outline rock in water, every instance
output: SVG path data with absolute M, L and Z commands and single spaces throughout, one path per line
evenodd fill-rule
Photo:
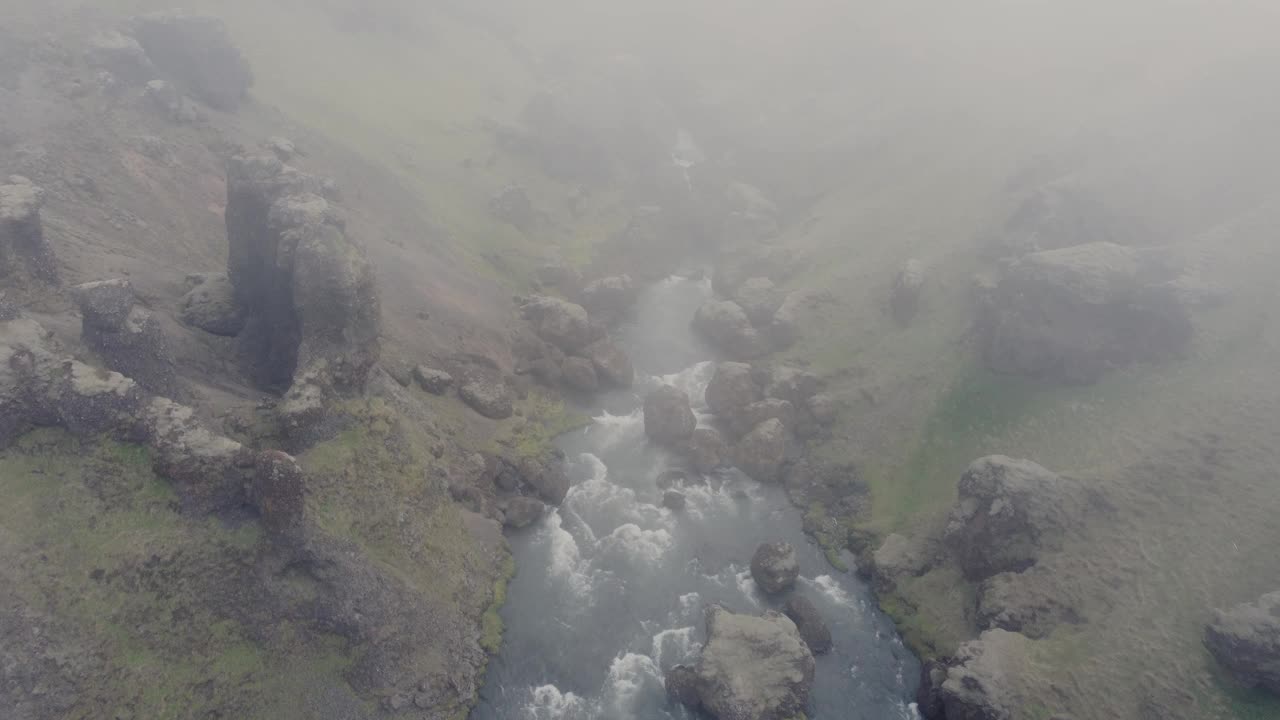
M 582 304 L 592 318 L 597 318 L 607 323 L 612 324 L 623 318 L 631 309 L 638 297 L 638 291 L 631 277 L 626 275 L 601 278 L 590 283 L 582 290 L 581 297 Z
M 664 491 L 662 502 L 663 506 L 674 511 L 682 510 L 686 504 L 686 497 L 684 493 L 673 489 Z
M 234 337 L 244 327 L 245 319 L 235 301 L 234 290 L 227 273 L 204 273 L 190 275 L 187 279 L 191 288 L 181 301 L 180 316 L 184 323 L 215 335 Z
M 698 697 L 697 678 L 698 678 L 695 668 L 684 665 L 675 665 L 666 674 L 664 682 L 667 695 L 672 702 L 681 704 L 694 709 L 700 707 L 700 701 Z
M 540 518 L 545 508 L 544 504 L 537 499 L 521 496 L 517 496 L 507 501 L 504 508 L 503 523 L 505 527 L 512 529 L 521 529 L 533 524 Z
M 802 639 L 794 623 L 784 615 L 770 611 L 759 617 L 732 613 L 722 607 L 712 605 L 706 612 L 707 642 L 695 671 L 698 703 L 703 710 L 718 720 L 789 720 L 805 712 L 814 679 L 816 664 L 811 652 Z
M 132 379 L 149 392 L 172 398 L 180 392 L 174 361 L 165 335 L 158 321 L 149 311 L 136 306 L 132 285 L 126 280 L 118 279 L 83 284 L 71 289 L 82 313 L 82 340 L 102 358 L 106 366 Z
M 645 399 L 643 411 L 645 432 L 648 437 L 656 443 L 674 446 L 687 441 L 695 430 L 697 420 L 692 411 L 687 393 L 673 386 L 665 385 L 650 393 Z
M 760 399 L 760 390 L 753 379 L 751 366 L 744 363 L 724 362 L 716 365 L 715 371 L 705 390 L 705 402 L 712 412 L 724 419 L 731 420 L 739 410 Z
M 701 427 L 695 429 L 688 442 L 688 453 L 690 461 L 699 473 L 709 473 L 727 464 L 728 460 L 728 447 L 720 433 L 713 428 Z
M 949 518 L 945 537 L 947 544 L 954 548 L 966 577 L 978 581 L 1002 572 L 1020 572 L 1034 565 L 1044 551 L 1058 549 L 1066 531 L 1077 523 L 1083 512 L 1082 491 L 1077 482 L 1060 476 L 1029 460 L 1019 460 L 997 455 L 980 459 L 971 464 L 959 481 L 959 499 Z
M 1090 244 L 1030 254 L 1013 264 L 988 296 L 981 323 L 985 363 L 994 371 L 1026 375 L 1062 382 L 1094 382 L 1108 369 L 1140 361 L 1151 362 L 1178 356 L 1189 344 L 1194 334 L 1189 312 L 1172 282 L 1178 273 L 1167 268 L 1158 251 L 1144 251 L 1109 243 Z
M 159 72 L 186 92 L 213 108 L 229 112 L 237 110 L 253 83 L 253 76 L 247 62 L 231 41 L 224 23 L 219 18 L 176 12 L 160 12 L 143 15 L 133 21 L 133 34 Z
M 608 340 L 602 340 L 592 344 L 586 349 L 585 354 L 593 363 L 597 377 L 603 386 L 618 388 L 630 388 L 634 381 L 634 369 L 630 359 L 623 350 L 614 343 Z
M 0 184 L 0 279 L 29 276 L 45 283 L 57 284 L 59 280 L 56 258 L 45 239 L 40 211 L 44 201 L 44 191 L 28 182 L 19 182 L 11 184 Z
M 769 324 L 782 304 L 784 297 L 771 280 L 763 277 L 749 278 L 739 286 L 735 294 L 735 300 L 742 309 L 753 326 L 763 326 Z
M 830 651 L 833 645 L 831 632 L 818 610 L 809 599 L 801 595 L 795 595 L 789 599 L 784 607 L 784 613 L 795 623 L 802 638 L 811 651 L 816 655 L 824 654 Z
M 736 466 L 754 480 L 767 483 L 778 480 L 780 471 L 787 454 L 788 439 L 785 428 L 781 421 L 775 418 L 764 421 L 739 441 L 734 452 Z
M 738 304 L 731 301 L 709 300 L 697 309 L 692 325 L 694 330 L 727 355 L 737 360 L 749 360 L 757 358 L 769 352 L 770 347 L 766 339 L 751 324 L 745 312 Z
M 1217 610 L 1205 631 L 1205 644 L 1216 659 L 1246 685 L 1263 687 L 1274 693 L 1280 693 L 1280 592 L 1273 592 L 1262 596 L 1256 603 L 1243 604 L 1226 611 Z
M 305 416 L 321 413 L 330 395 L 361 391 L 379 357 L 380 301 L 373 273 L 360 248 L 345 234 L 345 223 L 338 211 L 318 194 L 325 182 L 284 164 L 275 155 L 236 156 L 228 164 L 226 221 L 229 245 L 228 272 L 237 305 L 247 321 L 238 337 L 242 358 L 250 377 L 263 389 L 290 387 L 281 409 L 289 425 L 300 424 Z
M 573 354 L 585 348 L 595 339 L 587 311 L 580 306 L 557 298 L 539 296 L 533 298 L 521 308 L 522 314 L 530 323 L 539 338 L 554 345 L 563 352 Z
M 794 547 L 785 542 L 761 544 L 756 551 L 751 562 L 751 573 L 754 581 L 765 593 L 776 594 L 792 589 L 799 575 L 798 561 Z

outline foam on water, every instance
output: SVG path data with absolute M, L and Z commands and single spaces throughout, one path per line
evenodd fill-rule
M 655 634 L 653 638 L 651 658 L 661 667 L 666 667 L 690 661 L 694 658 L 701 645 L 693 639 L 695 631 L 693 626 L 667 629 Z
M 547 517 L 542 530 L 548 537 L 550 556 L 549 568 L 552 575 L 563 581 L 575 595 L 585 598 L 589 597 L 594 582 L 589 564 L 582 559 L 578 544 L 574 536 L 562 527 L 562 518 L 558 510 Z
M 601 539 L 599 545 L 600 553 L 607 558 L 621 561 L 630 565 L 640 564 L 651 567 L 657 565 L 672 545 L 672 536 L 666 529 L 646 530 L 634 524 L 628 523 L 615 528 L 609 535 Z
M 831 575 L 819 575 L 812 580 L 804 579 L 804 582 L 811 585 L 833 602 L 844 607 L 854 607 L 855 603 L 853 599 L 838 583 Z
M 554 685 L 545 685 L 531 689 L 531 699 L 524 709 L 524 715 L 529 720 L 574 720 L 587 717 L 588 703 L 582 698 L 571 692 L 563 693 Z
M 602 695 L 602 705 L 607 711 L 604 717 L 613 718 L 637 718 L 637 704 L 645 689 L 663 688 L 663 678 L 659 667 L 651 657 L 636 653 L 627 653 L 616 658 L 611 664 Z

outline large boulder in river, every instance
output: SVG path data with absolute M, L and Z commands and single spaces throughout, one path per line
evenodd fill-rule
M 972 463 L 960 479 L 958 500 L 949 517 L 945 538 L 947 545 L 954 549 L 962 571 L 971 580 L 982 580 L 1003 572 L 1020 572 L 1034 565 L 1044 552 L 1058 549 L 1066 532 L 1078 522 L 1083 511 L 1082 489 L 1076 481 L 1062 477 L 1031 461 L 996 455 L 982 458 Z
M 688 441 L 688 451 L 689 459 L 695 469 L 701 473 L 709 473 L 729 462 L 729 447 L 717 429 L 706 427 L 697 427 Z
M 82 284 L 71 290 L 79 305 L 82 317 L 82 339 L 104 362 L 107 367 L 132 379 L 149 392 L 168 397 L 174 397 L 179 390 L 174 361 L 165 335 L 159 322 L 151 312 L 135 305 L 135 296 L 129 280 L 117 279 Z
M 347 235 L 344 217 L 320 195 L 325 181 L 285 165 L 274 155 L 235 156 L 228 164 L 226 222 L 229 242 L 228 271 L 237 304 L 246 319 L 238 338 L 242 359 L 251 378 L 264 389 L 290 387 L 285 404 L 307 409 L 312 416 L 320 415 L 330 394 L 361 391 L 379 357 L 380 302 L 373 272 L 360 247 Z
M 777 480 L 788 450 L 788 434 L 781 420 L 774 418 L 765 421 L 739 440 L 734 453 L 734 464 L 747 475 L 758 482 L 773 482 Z
M 706 404 L 711 411 L 722 418 L 732 418 L 736 412 L 760 399 L 760 390 L 752 376 L 752 368 L 749 364 L 734 362 L 723 362 L 716 365 L 714 373 L 706 388 L 704 395 Z
M 236 111 L 253 83 L 253 75 L 247 62 L 230 39 L 225 23 L 214 17 L 172 11 L 146 14 L 132 20 L 132 33 L 160 74 L 197 99 L 213 108 L 224 111 Z
M 234 288 L 227 273 L 200 273 L 188 275 L 187 282 L 190 289 L 182 299 L 180 307 L 180 318 L 184 323 L 215 335 L 233 337 L 238 334 L 245 324 L 244 315 L 235 302 Z
M 750 360 L 761 356 L 769 352 L 770 348 L 767 338 L 757 331 L 752 325 L 745 312 L 736 302 L 728 301 L 708 300 L 696 310 L 692 326 L 695 331 L 724 353 L 732 358 L 740 360 Z
M 1181 272 L 1158 250 L 1141 250 L 1109 243 L 1094 243 L 1027 255 L 1011 265 L 985 301 L 981 323 L 985 363 L 994 371 L 1026 375 L 1064 382 L 1094 382 L 1107 369 L 1141 361 L 1156 361 L 1176 356 L 1190 344 L 1193 331 L 1188 309 L 1173 282 Z
M 644 426 L 646 435 L 655 442 L 666 445 L 675 446 L 686 442 L 693 434 L 697 421 L 691 408 L 688 396 L 685 392 L 671 385 L 664 385 L 646 396 L 643 407 Z
M 58 284 L 59 278 L 56 259 L 44 236 L 42 219 L 40 213 L 45 197 L 44 191 L 26 180 L 9 184 L 0 184 L 0 280 L 10 281 L 29 277 L 45 283 Z
M 531 325 L 534 331 L 541 339 L 554 345 L 565 353 L 573 354 L 588 346 L 594 338 L 594 332 L 587 312 L 582 306 L 557 298 L 542 296 L 536 296 L 521 307 L 522 314 Z
M 1280 693 L 1280 592 L 1272 592 L 1261 597 L 1257 602 L 1239 605 L 1227 611 L 1216 610 L 1205 632 L 1205 644 L 1216 659 L 1243 683 L 1252 687 L 1262 687 L 1274 693 Z
M 760 617 L 733 613 L 718 605 L 712 605 L 706 612 L 707 642 L 695 670 L 698 706 L 710 716 L 719 720 L 788 720 L 801 715 L 807 707 L 816 669 L 814 657 L 791 620 L 780 613 L 769 611 Z
M 764 543 L 758 547 L 752 558 L 750 567 L 753 580 L 765 593 L 772 594 L 782 593 L 793 588 L 799 575 L 799 566 L 796 552 L 793 546 L 786 542 Z
M 523 496 L 519 496 L 509 499 L 503 506 L 503 526 L 510 529 L 521 529 L 533 524 L 540 518 L 545 509 L 545 505 L 537 499 Z
M 784 613 L 795 623 L 802 638 L 813 653 L 817 655 L 829 653 L 833 645 L 831 632 L 816 606 L 806 596 L 796 594 L 789 598 L 784 607 Z
M 749 278 L 738 287 L 734 299 L 743 310 L 751 324 L 758 327 L 769 324 L 780 307 L 784 298 L 783 294 L 770 279 L 762 277 Z

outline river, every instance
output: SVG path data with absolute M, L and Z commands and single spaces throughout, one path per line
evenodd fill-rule
M 802 531 L 801 518 L 779 487 L 757 484 L 735 470 L 716 475 L 704 486 L 687 488 L 687 508 L 676 513 L 663 507 L 655 478 L 666 468 L 681 466 L 677 458 L 645 441 L 641 408 L 643 395 L 665 381 L 688 391 L 701 425 L 712 420 L 701 398 L 712 371 L 711 352 L 689 331 L 690 318 L 711 292 L 708 282 L 674 277 L 645 290 L 632 321 L 614 333 L 633 360 L 638 378 L 634 390 L 598 397 L 592 426 L 559 439 L 574 483 L 563 505 L 511 540 L 518 570 L 501 613 L 507 628 L 501 652 L 491 662 L 472 720 L 652 720 L 692 718 L 693 713 L 667 703 L 662 673 L 674 664 L 694 662 L 703 640 L 703 607 L 715 601 L 737 612 L 761 613 L 784 602 L 760 595 L 748 571 L 751 556 L 760 542 L 786 540 L 797 548 L 802 575 L 796 590 L 814 601 L 831 628 L 836 648 L 818 659 L 809 720 L 913 720 L 918 717 L 912 704 L 920 667 L 856 575 L 835 571 Z

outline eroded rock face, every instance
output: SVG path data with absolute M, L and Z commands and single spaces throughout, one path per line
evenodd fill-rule
M 602 340 L 594 343 L 586 349 L 585 356 L 590 359 L 594 367 L 595 373 L 602 386 L 616 388 L 630 388 L 634 382 L 635 373 L 631 360 L 619 346 L 610 340 Z
M 779 474 L 787 453 L 788 437 L 785 427 L 781 421 L 775 418 L 767 420 L 759 425 L 739 441 L 734 452 L 734 464 L 751 478 L 759 482 L 773 482 L 779 479 Z
M 313 406 L 315 397 L 323 404 L 331 395 L 360 391 L 379 357 L 380 303 L 373 272 L 360 249 L 345 233 L 345 223 L 337 210 L 318 194 L 324 181 L 286 165 L 273 155 L 233 157 L 228 166 L 228 203 L 226 213 L 229 247 L 228 272 L 237 305 L 247 321 L 239 337 L 242 359 L 251 378 L 262 388 L 291 388 L 285 402 L 300 408 Z
M 946 718 L 962 720 L 1012 720 L 1022 708 L 1021 699 L 1016 692 L 1016 679 L 1021 669 L 1028 663 L 1026 637 L 998 629 L 982 633 L 980 638 L 961 645 L 939 691 Z
M 612 276 L 599 279 L 587 284 L 581 292 L 581 303 L 593 319 L 597 318 L 606 323 L 614 323 L 624 317 L 636 302 L 639 292 L 634 282 L 629 275 Z
M 815 673 L 815 661 L 793 622 L 784 615 L 769 610 L 762 617 L 734 614 L 718 605 L 707 609 L 707 643 L 695 670 L 698 705 L 707 713 L 718 720 L 787 720 L 797 716 L 806 709 Z M 677 681 L 675 688 L 684 687 Z
M 244 326 L 245 318 L 235 300 L 235 292 L 227 273 L 201 273 L 189 275 L 186 280 L 191 288 L 181 301 L 180 317 L 184 323 L 215 335 L 233 337 L 237 335 Z
M 705 390 L 705 401 L 710 411 L 723 418 L 732 418 L 741 409 L 760 399 L 760 390 L 753 379 L 751 366 L 744 363 L 724 362 L 716 365 L 715 371 Z
M 1216 610 L 1205 632 L 1205 644 L 1216 659 L 1246 685 L 1262 687 L 1274 693 L 1280 693 L 1280 592 L 1273 592 L 1262 596 L 1257 602 L 1243 604 L 1226 611 Z
M 1064 534 L 1078 522 L 1083 509 L 1082 491 L 1076 481 L 1064 478 L 1028 460 L 1018 460 L 1002 456 L 990 456 L 975 461 L 962 476 L 959 485 L 959 499 L 949 518 L 945 538 L 948 545 L 954 548 L 961 568 L 970 580 L 982 580 L 1002 572 L 1020 572 L 1034 565 L 1042 553 L 1059 547 Z
M 643 411 L 645 433 L 650 439 L 659 444 L 675 446 L 687 441 L 694 432 L 697 420 L 692 411 L 687 393 L 673 386 L 665 385 L 650 393 L 645 399 Z
M 107 367 L 132 379 L 149 392 L 173 398 L 180 391 L 173 358 L 165 335 L 157 319 L 148 311 L 135 305 L 135 297 L 131 284 L 126 280 L 117 279 L 83 284 L 71 289 L 82 313 L 82 340 L 102 358 Z
M 982 322 L 985 361 L 992 370 L 1067 382 L 1095 382 L 1107 369 L 1141 361 L 1157 361 L 1177 356 L 1192 341 L 1193 329 L 1187 308 L 1173 283 L 1177 274 L 1156 251 L 1144 251 L 1109 243 L 1096 243 L 1030 254 L 1012 264 L 989 296 Z
M 753 579 L 764 592 L 771 594 L 781 593 L 793 588 L 799 575 L 798 561 L 794 547 L 784 541 L 776 543 L 765 543 L 758 547 L 751 560 L 751 571 Z
M 802 595 L 795 595 L 789 599 L 784 607 L 784 612 L 796 625 L 801 637 L 814 655 L 827 654 L 833 647 L 831 632 L 815 605 L 806 597 Z
M 225 24 L 217 18 L 173 11 L 147 14 L 134 19 L 132 23 L 132 34 L 156 69 L 167 79 L 177 84 L 186 92 L 213 108 L 224 111 L 235 111 L 244 99 L 253 83 L 253 76 L 248 64 L 230 39 Z
M 731 301 L 709 300 L 697 309 L 693 322 L 694 330 L 723 352 L 735 359 L 746 360 L 757 358 L 769 352 L 770 348 L 767 339 L 753 327 L 745 312 L 738 304 Z
M 43 190 L 27 182 L 0 184 L 0 279 L 31 277 L 44 283 L 58 284 L 59 278 L 56 259 L 44 236 L 40 213 L 45 197 Z
M 554 345 L 565 353 L 574 354 L 587 347 L 595 338 L 588 314 L 582 306 L 557 298 L 539 296 L 533 298 L 521 308 L 521 312 L 541 339 Z

